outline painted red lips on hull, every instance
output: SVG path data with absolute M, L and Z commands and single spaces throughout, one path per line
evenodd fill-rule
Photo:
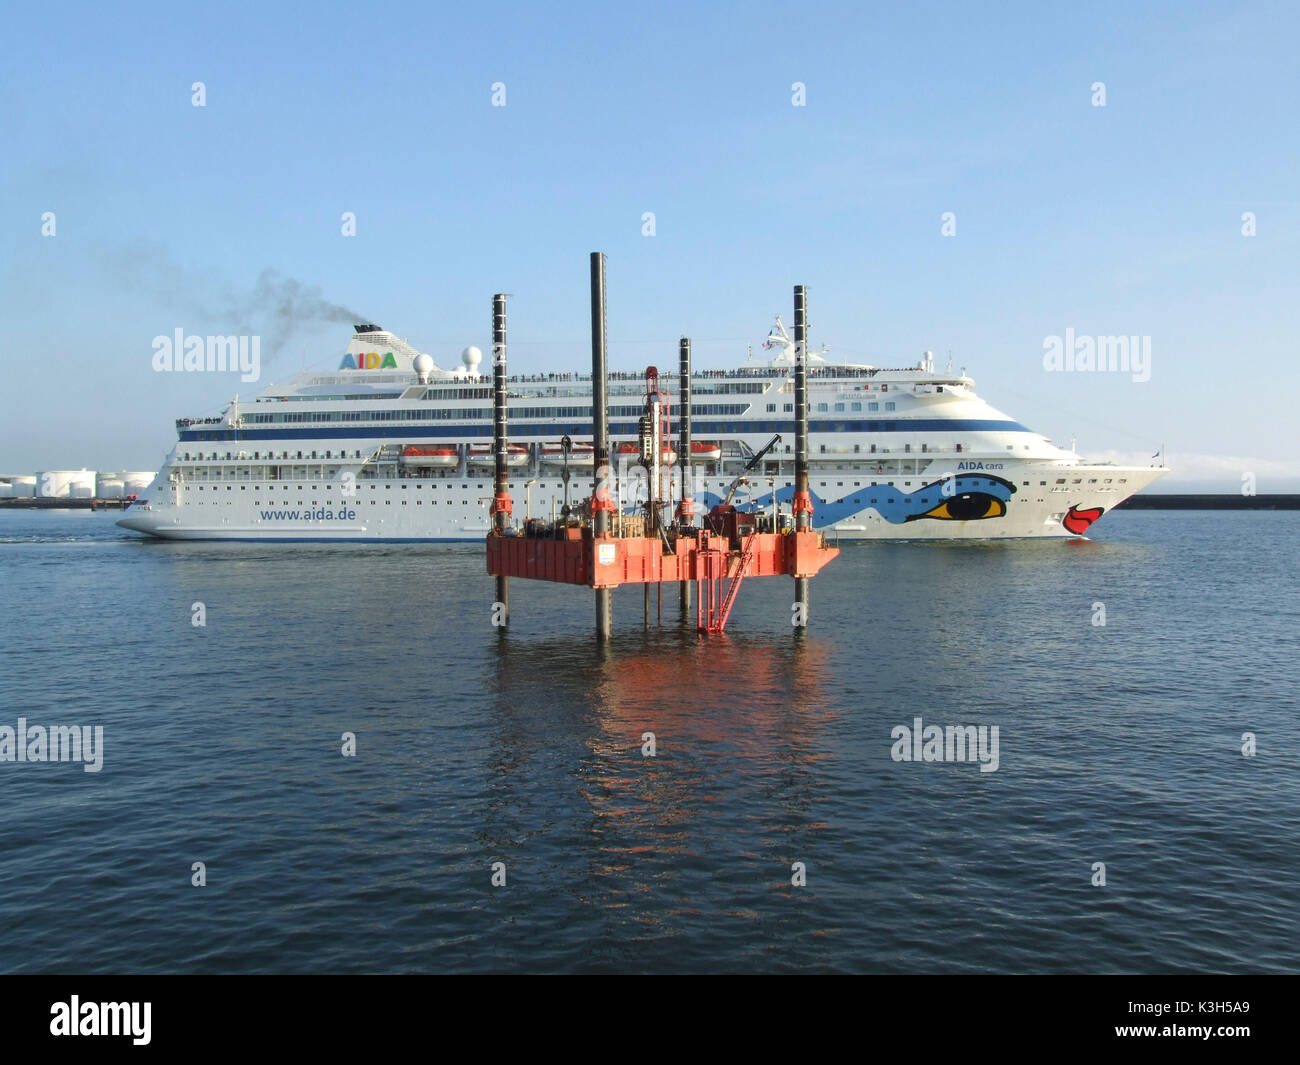
M 1072 505 L 1062 519 L 1063 526 L 1072 534 L 1081 535 L 1103 514 L 1105 508 L 1097 507 L 1079 510 L 1076 505 Z

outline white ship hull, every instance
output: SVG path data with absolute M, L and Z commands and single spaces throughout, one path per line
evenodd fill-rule
M 488 504 L 494 487 L 490 478 L 407 477 L 371 482 L 312 481 L 219 485 L 177 487 L 155 482 L 144 504 L 131 507 L 119 525 L 160 538 L 184 540 L 349 541 L 478 541 L 489 531 Z M 813 525 L 840 540 L 927 540 L 1068 537 L 1086 534 L 1088 524 L 1166 472 L 1162 468 L 1083 466 L 1068 468 L 1065 485 L 1056 485 L 1063 468 L 1024 466 L 1014 472 L 1016 490 L 997 519 L 892 520 L 884 514 L 891 490 L 895 501 L 935 483 L 929 499 L 942 499 L 942 479 L 905 478 L 893 489 L 883 482 L 874 485 L 857 470 L 829 471 L 811 480 L 818 506 Z M 523 481 L 510 482 L 516 517 L 552 518 L 563 505 L 563 489 L 557 477 L 541 475 L 530 492 Z M 771 513 L 771 491 L 767 487 L 735 498 L 741 508 Z M 720 500 L 731 479 L 707 478 L 697 483 L 706 505 Z M 575 504 L 590 492 L 590 475 L 571 477 L 569 499 Z M 788 516 L 791 507 L 778 488 L 778 511 Z M 1073 511 L 1073 517 L 1074 530 L 1063 522 Z M 639 512 L 634 504 L 625 506 L 627 513 Z

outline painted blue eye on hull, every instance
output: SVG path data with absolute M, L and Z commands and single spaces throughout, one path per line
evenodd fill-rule
M 899 525 L 927 518 L 938 520 L 979 520 L 1003 516 L 1016 487 L 1003 478 L 962 474 L 932 482 L 910 493 L 882 484 L 858 487 L 839 501 L 829 502 L 810 491 L 814 506 L 814 528 L 826 527 L 873 509 L 888 522 Z M 762 511 L 771 508 L 773 492 L 738 503 L 741 509 Z M 788 511 L 793 501 L 794 487 L 785 487 L 776 491 L 776 498 Z M 706 492 L 705 509 L 722 502 L 721 497 Z

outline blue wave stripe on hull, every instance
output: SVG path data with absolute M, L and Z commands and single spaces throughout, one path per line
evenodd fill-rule
M 938 480 L 909 493 L 885 484 L 865 485 L 837 501 L 828 502 L 811 490 L 810 495 L 814 504 L 813 523 L 815 528 L 824 528 L 872 509 L 889 523 L 901 525 L 921 517 L 947 500 L 970 493 L 989 495 L 1007 505 L 1014 492 L 1014 486 L 1000 478 L 984 476 L 958 475 L 952 479 L 952 487 L 944 494 L 945 480 Z M 774 493 L 770 492 L 745 500 L 741 509 L 761 512 L 771 507 Z M 777 502 L 786 506 L 788 513 L 793 503 L 794 487 L 784 487 L 775 491 Z M 720 496 L 705 492 L 705 510 L 723 501 Z M 852 500 L 868 498 L 875 491 L 877 502 L 856 503 Z

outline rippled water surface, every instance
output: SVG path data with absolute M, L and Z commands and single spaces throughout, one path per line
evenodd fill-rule
M 810 633 L 791 637 L 789 580 L 747 581 L 725 637 L 704 639 L 679 624 L 675 587 L 664 594 L 663 625 L 644 631 L 640 589 L 616 593 L 616 637 L 603 653 L 593 643 L 590 592 L 515 581 L 511 632 L 503 637 L 489 623 L 493 591 L 478 546 L 172 544 L 139 540 L 114 527 L 115 514 L 0 512 L 0 630 L 6 650 L 1 723 L 103 725 L 104 767 L 0 762 L 0 971 L 825 970 L 1019 972 L 1300 970 L 1300 734 L 1295 696 L 1300 665 L 1299 517 L 1285 513 L 1120 512 L 1102 520 L 1088 543 L 851 544 L 814 585 Z M 999 768 L 892 760 L 891 730 L 919 718 L 926 724 L 998 726 Z M 206 862 L 207 886 L 190 886 L 196 861 Z M 343 733 L 356 733 L 356 757 L 341 756 Z M 642 756 L 642 733 L 655 733 L 657 755 Z M 1242 756 L 1244 732 L 1256 735 L 1257 755 Z M 1093 886 L 1093 863 L 1105 862 L 1106 886 Z M 805 866 L 807 886 L 791 885 L 794 862 Z M 505 863 L 505 887 L 490 883 L 495 862 Z

